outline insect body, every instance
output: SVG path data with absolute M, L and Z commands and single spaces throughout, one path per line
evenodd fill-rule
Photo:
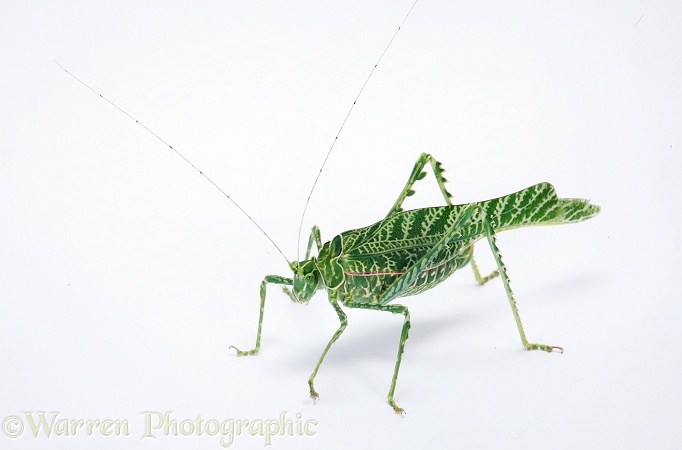
M 293 278 L 271 275 L 264 277 L 260 291 L 260 314 L 255 348 L 244 352 L 235 348 L 240 356 L 255 354 L 259 351 L 267 283 L 285 285 L 284 291 L 297 303 L 308 303 L 315 292 L 324 288 L 341 324 L 323 351 L 309 379 L 310 397 L 319 398 L 314 386 L 314 379 L 328 351 L 347 327 L 347 318 L 339 304 L 347 307 L 384 311 L 403 315 L 404 319 L 393 376 L 388 395 L 388 402 L 398 414 L 404 412 L 393 399 L 401 361 L 410 326 L 410 315 L 406 306 L 389 303 L 398 298 L 417 294 L 435 286 L 466 265 L 471 263 L 476 279 L 482 284 L 497 276 L 501 277 L 525 349 L 551 351 L 562 347 L 531 343 L 526 338 L 506 271 L 495 238 L 497 232 L 525 226 L 565 224 L 586 220 L 598 214 L 601 209 L 585 200 L 558 198 L 552 184 L 541 183 L 509 195 L 486 201 L 461 205 L 452 205 L 441 166 L 431 155 L 421 154 L 405 187 L 385 218 L 371 226 L 343 232 L 322 245 L 318 227 L 313 227 L 308 243 L 305 260 L 291 263 Z M 448 206 L 402 211 L 402 204 L 406 197 L 414 194 L 413 184 L 427 174 L 422 170 L 427 163 L 431 164 L 438 184 Z M 487 240 L 499 269 L 482 278 L 473 258 L 474 243 L 483 238 Z M 311 256 L 313 242 L 318 246 L 318 257 Z

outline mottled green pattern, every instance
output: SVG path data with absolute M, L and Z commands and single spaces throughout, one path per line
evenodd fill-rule
M 426 208 L 397 213 L 368 227 L 348 231 L 340 234 L 343 249 L 338 261 L 345 273 L 344 297 L 359 302 L 375 302 L 383 291 L 408 268 L 421 258 L 437 242 L 442 239 L 469 205 L 449 206 Z M 483 210 L 491 217 L 496 232 L 526 226 L 570 223 L 585 220 L 597 214 L 600 208 L 580 199 L 559 199 L 552 185 L 548 183 L 541 183 L 515 193 L 479 203 Z M 459 230 L 457 236 L 436 256 L 420 278 L 399 296 L 414 295 L 434 286 L 468 263 L 471 257 L 473 243 L 484 237 L 483 222 L 480 209 L 476 209 L 473 215 L 465 226 Z

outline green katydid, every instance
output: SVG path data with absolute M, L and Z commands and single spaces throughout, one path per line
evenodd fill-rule
M 404 319 L 393 376 L 388 395 L 388 402 L 398 414 L 404 412 L 393 400 L 402 357 L 410 326 L 410 315 L 406 306 L 389 303 L 398 298 L 417 294 L 436 286 L 465 265 L 470 264 L 480 285 L 497 276 L 501 277 L 524 348 L 528 350 L 564 350 L 560 347 L 528 342 L 509 283 L 509 278 L 496 242 L 496 232 L 527 226 L 574 223 L 589 219 L 599 213 L 600 208 L 582 199 L 559 198 L 550 183 L 540 183 L 510 195 L 486 201 L 461 205 L 452 205 L 451 196 L 446 189 L 442 166 L 430 154 L 422 154 L 417 161 L 404 189 L 385 218 L 370 226 L 344 232 L 323 244 L 318 227 L 313 227 L 304 260 L 290 263 L 294 278 L 271 275 L 265 277 L 260 286 L 260 313 L 255 348 L 244 352 L 233 347 L 241 357 L 259 352 L 267 284 L 285 285 L 285 292 L 296 302 L 306 304 L 317 290 L 325 289 L 341 323 L 322 353 L 308 381 L 311 398 L 319 398 L 314 386 L 314 379 L 328 351 L 347 327 L 347 318 L 340 306 L 391 312 L 404 315 Z M 427 175 L 423 170 L 427 162 L 431 164 L 439 187 L 448 206 L 401 211 L 403 200 L 414 193 L 413 184 Z M 473 258 L 474 243 L 483 238 L 487 240 L 498 267 L 492 274 L 482 277 Z M 318 246 L 318 257 L 311 256 L 313 242 Z
M 275 275 L 267 275 L 260 284 L 260 311 L 255 348 L 243 352 L 232 345 L 239 355 L 255 355 L 260 347 L 267 284 L 282 285 L 285 292 L 295 302 L 307 304 L 317 290 L 325 289 L 331 304 L 338 316 L 340 325 L 324 349 L 308 381 L 311 398 L 319 398 L 314 386 L 314 380 L 328 351 L 347 327 L 347 318 L 340 305 L 352 308 L 368 309 L 402 314 L 404 318 L 393 376 L 388 395 L 388 402 L 398 414 L 405 411 L 394 402 L 395 389 L 405 344 L 410 327 L 410 315 L 406 306 L 390 303 L 395 299 L 420 293 L 442 282 L 458 269 L 470 264 L 478 283 L 483 284 L 497 276 L 501 277 L 524 348 L 529 350 L 564 351 L 561 347 L 529 343 L 524 332 L 504 264 L 496 244 L 496 232 L 527 226 L 565 224 L 586 220 L 598 214 L 600 209 L 586 200 L 558 198 L 552 184 L 541 183 L 515 193 L 491 200 L 461 205 L 452 205 L 451 196 L 446 187 L 441 164 L 428 154 L 421 154 L 405 186 L 385 218 L 370 226 L 344 232 L 323 244 L 319 230 L 315 225 L 310 235 L 304 260 L 289 262 L 275 242 L 232 198 L 178 151 L 143 124 L 57 63 L 68 74 L 147 130 L 195 169 L 234 204 L 266 237 L 286 260 L 293 273 L 292 278 Z M 430 164 L 447 206 L 402 211 L 402 204 L 407 197 L 414 194 L 413 184 L 424 177 L 426 164 Z M 473 258 L 474 242 L 486 238 L 499 268 L 487 276 L 482 277 Z M 299 228 L 299 235 L 310 198 L 330 154 L 353 108 L 375 70 L 401 28 L 399 26 L 357 95 L 328 152 L 307 199 Z M 318 247 L 317 257 L 311 255 L 314 244 Z M 405 22 L 416 2 L 400 24 Z

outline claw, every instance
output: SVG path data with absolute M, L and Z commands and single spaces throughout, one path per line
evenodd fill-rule
M 563 347 L 557 346 L 552 346 L 541 344 L 526 344 L 526 350 L 542 350 L 550 353 L 554 351 L 554 349 L 558 349 L 562 354 L 564 350 Z
M 395 402 L 394 402 L 391 397 L 388 402 L 390 406 L 394 409 L 395 413 L 398 414 L 402 415 L 406 414 L 406 413 L 404 409 L 397 406 Z
M 240 350 L 236 347 L 230 344 L 229 349 L 234 349 L 236 352 L 238 357 L 239 356 L 243 356 L 252 355 L 257 353 L 257 351 L 256 349 L 248 351 L 244 351 Z
M 236 347 L 230 344 L 229 349 L 233 349 L 236 350 L 237 355 L 242 357 L 244 352 L 240 350 Z

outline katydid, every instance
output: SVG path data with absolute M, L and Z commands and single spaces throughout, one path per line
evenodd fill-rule
M 562 347 L 531 343 L 527 340 L 496 240 L 497 232 L 526 226 L 574 223 L 589 219 L 599 213 L 599 207 L 581 199 L 559 198 L 550 183 L 540 183 L 515 193 L 491 200 L 453 206 L 450 194 L 445 187 L 444 169 L 430 154 L 422 154 L 418 159 L 404 188 L 384 219 L 370 226 L 343 232 L 323 244 L 318 226 L 312 228 L 304 259 L 291 263 L 272 239 L 244 209 L 182 154 L 143 124 L 57 63 L 68 74 L 144 128 L 194 168 L 236 206 L 265 236 L 286 260 L 294 276 L 267 275 L 260 284 L 260 310 L 255 348 L 243 351 L 231 346 L 240 356 L 255 355 L 260 348 L 267 284 L 281 285 L 293 302 L 307 304 L 317 290 L 326 290 L 329 301 L 338 315 L 340 325 L 325 347 L 308 381 L 311 398 L 319 398 L 313 383 L 327 353 L 346 328 L 348 319 L 340 306 L 391 312 L 404 317 L 393 375 L 388 394 L 388 403 L 398 414 L 405 411 L 395 403 L 394 395 L 401 362 L 410 327 L 410 314 L 405 306 L 391 303 L 394 299 L 418 294 L 439 284 L 459 269 L 470 263 L 477 281 L 482 284 L 500 275 L 518 329 L 523 347 L 528 350 L 563 351 Z M 427 176 L 424 167 L 430 164 L 447 206 L 402 211 L 404 199 L 414 194 L 413 184 Z M 368 76 L 348 112 L 329 149 L 305 204 L 299 228 L 299 241 L 304 217 L 313 191 L 346 121 L 376 68 L 414 7 L 415 1 Z M 482 277 L 473 258 L 474 243 L 485 238 L 497 263 L 497 270 Z M 312 256 L 313 244 L 317 246 L 318 256 Z
M 384 219 L 370 226 L 343 232 L 323 244 L 318 227 L 312 228 L 304 261 L 290 262 L 293 278 L 271 275 L 264 277 L 260 287 L 260 313 L 255 347 L 247 352 L 233 347 L 240 356 L 257 354 L 260 347 L 267 284 L 284 285 L 284 289 L 293 301 L 307 305 L 316 291 L 324 289 L 340 321 L 340 325 L 323 351 L 308 381 L 311 397 L 316 400 L 319 396 L 314 386 L 314 380 L 328 351 L 347 327 L 347 317 L 340 306 L 390 312 L 404 316 L 393 376 L 388 394 L 388 402 L 398 414 L 405 411 L 395 403 L 394 395 L 401 362 L 410 327 L 410 314 L 405 306 L 391 303 L 394 299 L 418 294 L 439 284 L 459 269 L 470 263 L 476 278 L 481 285 L 497 276 L 501 277 L 524 348 L 528 350 L 563 351 L 561 347 L 529 342 L 526 337 L 510 285 L 507 271 L 496 243 L 496 232 L 527 226 L 566 224 L 586 220 L 598 214 L 601 208 L 582 199 L 559 198 L 550 183 L 540 183 L 515 193 L 491 200 L 453 206 L 450 193 L 446 189 L 441 164 L 428 154 L 422 154 L 418 159 L 404 189 Z M 431 164 L 439 187 L 448 206 L 402 211 L 402 204 L 405 198 L 414 194 L 413 184 L 427 175 L 423 170 L 427 163 Z M 473 258 L 474 242 L 486 238 L 499 269 L 482 278 Z M 313 242 L 318 247 L 318 257 L 311 256 Z

